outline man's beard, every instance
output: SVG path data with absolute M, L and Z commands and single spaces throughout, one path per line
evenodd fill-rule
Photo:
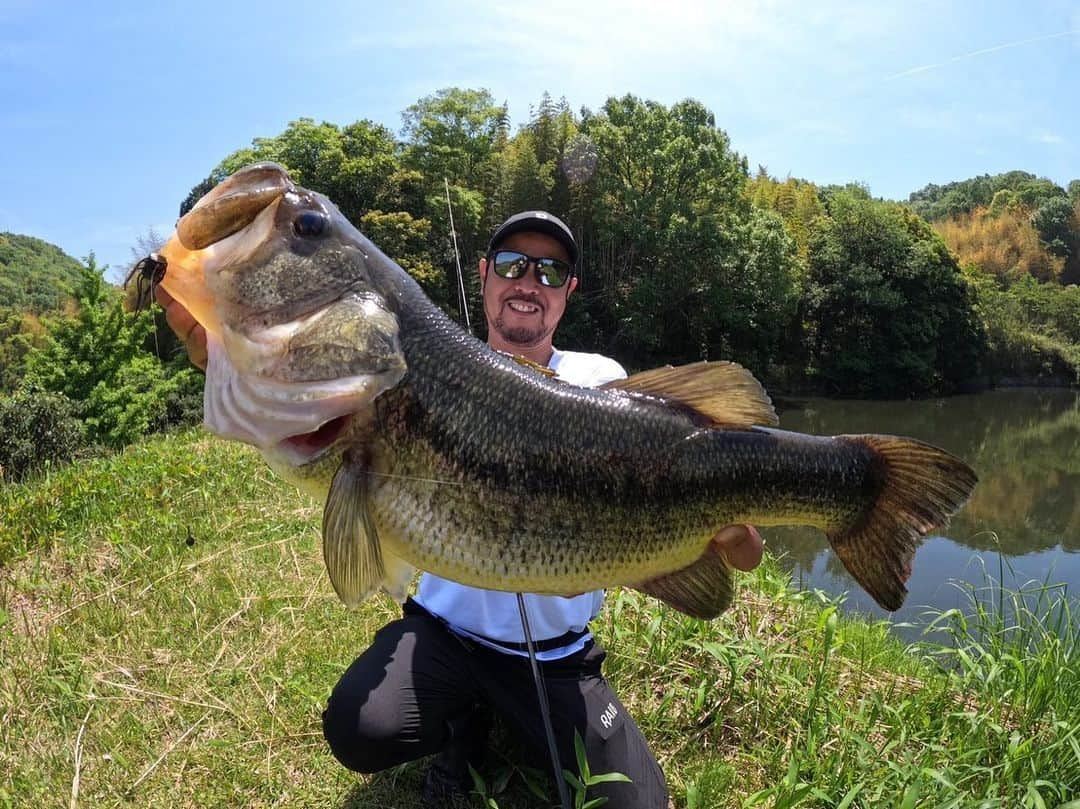
M 501 316 L 494 320 L 494 328 L 503 339 L 509 343 L 526 346 L 531 346 L 541 341 L 551 330 L 542 322 L 538 327 L 532 328 L 526 326 L 508 327 Z

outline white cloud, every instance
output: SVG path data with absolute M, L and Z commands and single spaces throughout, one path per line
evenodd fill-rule
M 961 123 L 952 111 L 945 109 L 925 107 L 904 107 L 897 112 L 900 124 L 910 128 L 935 132 L 955 132 L 961 128 Z
M 1004 50 L 1044 41 L 1066 37 L 1075 37 L 1080 39 L 1080 26 L 1075 26 L 1071 29 L 1054 33 L 1012 41 L 953 56 L 948 58 L 941 62 L 922 65 L 904 70 L 885 77 L 884 81 L 891 81 L 913 75 L 941 68 L 954 63 Z
M 1044 131 L 1036 133 L 1031 136 L 1031 139 L 1037 142 L 1052 145 L 1060 145 L 1065 143 L 1065 139 L 1060 135 Z
M 852 133 L 849 127 L 843 123 L 833 120 L 801 119 L 795 123 L 793 128 L 798 131 L 810 134 L 826 136 L 835 142 L 850 142 L 852 138 Z
M 831 0 L 808 4 L 777 0 L 551 0 L 541 5 L 473 0 L 462 0 L 451 16 L 439 12 L 405 23 L 397 17 L 351 38 L 345 48 L 415 51 L 424 74 L 438 73 L 445 59 L 431 55 L 451 49 L 457 72 L 476 70 L 498 95 L 516 95 L 525 88 L 531 95 L 537 87 L 565 93 L 576 103 L 593 102 L 628 91 L 669 102 L 688 96 L 722 98 L 766 112 L 773 99 L 751 94 L 749 88 L 763 84 L 783 90 L 819 88 L 839 81 L 849 88 L 866 72 L 864 46 L 917 26 L 925 0 L 896 4 L 861 4 Z

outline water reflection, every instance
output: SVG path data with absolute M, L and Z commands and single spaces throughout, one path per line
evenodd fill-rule
M 897 621 L 916 621 L 926 605 L 945 609 L 960 603 L 959 591 L 949 580 L 983 582 L 983 564 L 996 580 L 1001 573 L 1007 585 L 1015 587 L 1032 580 L 1066 582 L 1072 592 L 1080 591 L 1080 473 L 1080 391 L 1049 389 L 1018 389 L 916 402 L 835 401 L 816 399 L 777 402 L 782 428 L 817 434 L 879 432 L 906 435 L 934 443 L 967 460 L 981 479 L 970 502 L 941 535 L 927 539 L 917 555 L 907 603 L 893 618 Z M 887 615 L 855 584 L 828 547 L 823 535 L 808 529 L 783 528 L 765 532 L 770 549 L 783 552 L 797 582 L 836 593 L 850 590 L 848 606 L 880 616 Z

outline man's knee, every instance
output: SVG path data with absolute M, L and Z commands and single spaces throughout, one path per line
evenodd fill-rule
M 339 762 L 350 770 L 363 773 L 372 773 L 385 769 L 420 756 L 411 746 L 403 741 L 403 729 L 399 712 L 370 710 L 336 694 L 332 694 L 323 715 L 323 733 L 332 753 Z

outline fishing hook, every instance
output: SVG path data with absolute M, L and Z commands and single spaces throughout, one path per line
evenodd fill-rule
M 159 253 L 154 252 L 135 263 L 124 282 L 125 289 L 132 280 L 136 279 L 136 294 L 133 307 L 133 311 L 137 313 L 149 308 L 156 287 L 165 277 L 167 266 L 167 259 Z M 155 355 L 161 360 L 161 352 L 158 337 L 158 325 L 156 317 L 154 323 L 154 339 Z
M 134 278 L 136 282 L 136 299 L 134 305 L 134 311 L 141 311 L 148 307 L 156 287 L 164 278 L 167 267 L 167 260 L 159 253 L 151 253 L 134 264 L 124 282 L 125 289 Z

